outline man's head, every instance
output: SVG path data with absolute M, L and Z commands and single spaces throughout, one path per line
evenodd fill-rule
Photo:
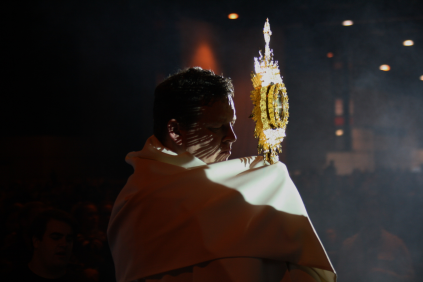
M 86 234 L 84 233 L 89 233 L 93 230 L 97 229 L 98 228 L 99 220 L 99 215 L 97 206 L 94 203 L 90 202 L 78 202 L 72 209 L 72 214 L 79 224 L 80 230 L 81 233 Z
M 65 267 L 68 263 L 71 255 L 76 229 L 76 223 L 70 215 L 60 210 L 51 209 L 43 212 L 35 219 L 31 226 L 29 234 L 31 236 L 33 245 L 33 256 L 32 261 L 36 260 L 38 265 L 42 265 L 46 268 Z
M 154 134 L 163 145 L 178 153 L 188 152 L 207 163 L 212 163 L 226 160 L 230 156 L 232 143 L 236 141 L 236 137 L 233 128 L 236 117 L 233 99 L 233 86 L 230 79 L 216 75 L 211 71 L 196 67 L 183 70 L 168 78 L 156 87 L 154 105 Z

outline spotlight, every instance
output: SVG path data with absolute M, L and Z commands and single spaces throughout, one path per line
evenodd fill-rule
M 403 43 L 404 46 L 413 46 L 414 44 L 413 40 L 405 40 Z
M 236 13 L 232 13 L 228 15 L 229 20 L 230 19 L 234 19 L 232 20 L 237 19 L 238 19 L 239 15 Z
M 353 21 L 351 20 L 345 20 L 344 22 L 343 20 L 343 24 L 342 22 L 343 26 L 352 26 L 353 25 Z
M 423 81 L 423 75 L 421 75 L 420 78 L 421 81 Z
M 337 129 L 335 133 L 336 135 L 337 136 L 342 136 L 344 133 L 342 129 L 338 129 L 338 131 Z
M 328 58 L 331 58 L 335 55 L 331 52 L 328 52 L 327 55 Z
M 381 65 L 379 69 L 383 71 L 389 71 L 390 70 L 390 66 L 386 64 L 382 65 Z

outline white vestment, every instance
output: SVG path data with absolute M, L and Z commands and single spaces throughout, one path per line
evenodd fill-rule
M 214 281 L 246 281 L 242 276 L 248 277 L 248 271 L 257 272 L 253 265 L 257 265 L 257 261 L 272 265 L 279 264 L 283 272 L 292 270 L 290 275 L 300 269 L 318 281 L 336 281 L 336 275 L 321 243 L 312 226 L 301 198 L 287 171 L 286 166 L 279 162 L 272 165 L 264 165 L 261 157 L 242 158 L 208 165 L 189 153 L 176 154 L 164 147 L 153 135 L 148 139 L 142 151 L 129 153 L 126 159 L 135 169 L 117 198 L 112 213 L 108 229 L 108 239 L 115 264 L 117 282 L 136 281 L 151 281 L 144 278 L 189 267 L 189 272 L 204 270 L 206 265 L 216 274 L 216 264 L 220 259 L 225 267 L 233 265 L 228 276 Z M 152 281 L 188 281 L 173 273 L 166 279 L 152 279 Z M 244 273 L 237 278 L 230 278 L 236 276 L 237 267 Z M 250 281 L 272 281 L 258 279 Z M 194 281 L 206 281 L 202 278 Z

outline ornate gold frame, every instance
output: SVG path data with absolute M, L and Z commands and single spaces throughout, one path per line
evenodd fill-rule
M 271 34 L 270 25 L 267 18 L 263 31 L 266 43 L 265 50 L 265 57 L 260 52 L 260 57 L 255 59 L 255 72 L 251 76 L 254 88 L 250 96 L 254 104 L 254 108 L 251 116 L 256 123 L 255 130 L 255 137 L 258 138 L 258 154 L 264 154 L 264 160 L 271 164 L 276 163 L 279 159 L 278 154 L 282 152 L 281 143 L 286 135 L 285 134 L 286 126 L 288 122 L 289 112 L 289 106 L 286 88 L 282 80 L 277 61 L 273 62 L 273 50 L 270 50 L 269 44 Z

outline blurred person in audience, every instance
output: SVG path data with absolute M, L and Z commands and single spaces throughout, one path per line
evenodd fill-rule
M 96 233 L 98 231 L 99 219 L 99 215 L 97 205 L 91 202 L 78 202 L 72 209 L 72 214 L 79 223 L 80 225 L 80 233 L 85 236 L 90 236 L 92 233 Z
M 398 282 L 413 281 L 414 274 L 411 257 L 407 247 L 401 239 L 383 228 L 381 224 L 382 216 L 382 212 L 380 208 L 377 195 L 369 196 L 363 203 L 359 211 L 359 216 L 361 224 L 361 228 L 358 233 L 344 241 L 340 252 L 338 268 L 339 274 L 344 282 L 355 281 L 388 282 Z
M 41 202 L 29 202 L 21 206 L 17 215 L 17 219 L 15 223 L 9 221 L 10 233 L 6 235 L 2 246 L 1 253 L 2 260 L 7 261 L 12 264 L 23 264 L 28 263 L 31 257 L 31 239 L 28 235 L 29 228 L 36 217 L 42 212 L 47 209 L 49 209 L 47 205 Z M 20 206 L 19 202 L 17 205 Z
M 14 242 L 16 231 L 19 230 L 19 216 L 21 212 L 23 205 L 20 203 L 15 203 L 7 207 L 1 206 L 2 210 L 1 209 L 0 219 L 2 228 L 0 230 L 0 238 L 1 242 L 0 249 L 0 273 L 3 273 L 9 269 L 13 266 L 13 264 L 8 253 L 12 244 L 10 243 Z
M 93 277 L 98 277 L 99 275 L 98 271 L 104 263 L 107 252 L 107 243 L 106 234 L 99 229 L 99 214 L 97 206 L 91 202 L 78 202 L 72 209 L 72 214 L 76 219 L 80 225 L 80 231 L 77 235 L 75 245 L 75 254 L 77 258 L 86 268 L 86 273 Z
M 85 258 L 89 258 L 90 262 L 88 265 L 91 267 L 91 272 L 97 271 L 98 279 L 103 282 L 110 281 L 116 281 L 115 276 L 114 265 L 109 246 L 106 240 L 106 233 L 108 224 L 113 206 L 113 203 L 108 201 L 103 201 L 99 206 L 99 210 L 97 214 L 92 203 L 87 203 L 80 205 L 81 209 L 85 205 L 86 215 L 92 214 L 86 222 L 96 223 L 96 215 L 98 220 L 98 231 L 95 227 L 91 232 L 85 232 L 86 236 L 82 235 L 78 238 L 84 241 L 77 244 L 83 243 L 84 246 L 80 246 L 80 252 Z M 100 240 L 101 244 L 98 244 Z
M 32 259 L 26 264 L 16 265 L 13 271 L 7 274 L 7 281 L 87 281 L 84 277 L 81 270 L 71 269 L 69 264 L 72 253 L 73 244 L 76 232 L 76 221 L 70 215 L 63 211 L 54 209 L 48 209 L 39 214 L 32 223 L 28 234 L 32 241 Z
M 99 229 L 100 218 L 97 206 L 93 203 L 89 202 L 80 202 L 75 205 L 72 209 L 72 214 L 76 219 L 80 225 L 80 232 L 78 235 L 78 241 L 82 243 L 83 247 L 89 244 L 92 244 L 91 248 L 101 250 L 103 246 L 106 241 L 106 234 Z
M 104 201 L 100 206 L 99 226 L 99 228 L 102 232 L 106 233 L 112 210 L 113 207 L 113 203 L 108 201 Z
M 334 160 L 330 160 L 329 164 L 328 165 L 324 170 L 324 175 L 328 177 L 335 177 L 337 172 L 334 162 Z
M 23 204 L 22 204 L 18 202 L 11 204 L 6 207 L 1 207 L 3 208 L 2 213 L 2 215 L 0 219 L 1 223 L 0 224 L 4 227 L 0 230 L 1 238 L 1 242 L 3 243 L 5 238 L 19 229 L 19 217 L 21 213 L 22 207 L 23 209 Z
M 323 238 L 326 240 L 321 240 L 325 242 L 324 243 L 327 253 L 329 256 L 333 265 L 336 269 L 338 265 L 338 261 L 340 244 L 339 236 L 338 231 L 334 228 L 327 228 L 325 231 Z

